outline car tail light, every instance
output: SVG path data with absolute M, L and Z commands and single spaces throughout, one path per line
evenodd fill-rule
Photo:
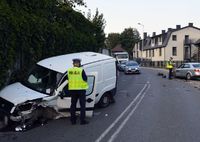
M 194 69 L 194 72 L 200 72 L 200 69 Z

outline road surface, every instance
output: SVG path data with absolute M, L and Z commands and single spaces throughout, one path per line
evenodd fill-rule
M 194 81 L 189 81 L 187 82 L 183 79 L 177 79 L 169 80 L 157 75 L 158 73 L 163 71 L 154 69 L 142 68 L 142 74 L 124 75 L 121 71 L 119 78 L 117 93 L 115 97 L 117 103 L 111 104 L 108 108 L 100 109 L 95 109 L 94 116 L 95 117 L 89 118 L 89 125 L 71 125 L 69 118 L 50 121 L 46 125 L 35 128 L 25 132 L 0 132 L 0 142 L 79 142 L 145 142 L 196 142 L 200 141 L 200 87 L 191 85 L 194 83 L 197 84 L 200 82 Z

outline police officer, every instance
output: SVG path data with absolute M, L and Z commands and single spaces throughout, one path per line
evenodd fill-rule
M 86 96 L 85 94 L 88 87 L 87 81 L 87 77 L 85 72 L 81 67 L 80 69 L 81 64 L 81 60 L 79 59 L 73 59 L 73 65 L 74 67 L 68 69 L 68 82 L 69 80 L 68 89 L 71 96 L 71 105 L 70 109 L 71 117 L 71 121 L 72 125 L 75 125 L 76 123 L 76 105 L 79 98 L 80 106 L 80 123 L 81 125 L 88 124 L 89 122 L 85 120 L 85 112 Z
M 172 79 L 172 74 L 173 76 L 172 72 L 174 64 L 173 62 L 173 58 L 171 56 L 169 60 L 167 63 L 167 69 L 169 69 L 169 73 L 168 78 L 171 79 Z

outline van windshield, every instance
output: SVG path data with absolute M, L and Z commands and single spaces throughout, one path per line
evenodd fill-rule
M 36 91 L 50 95 L 56 86 L 58 82 L 62 76 L 62 74 L 52 70 L 46 68 L 38 65 L 36 65 L 31 71 L 28 76 L 24 79 L 23 84 L 24 85 Z
M 128 58 L 128 55 L 126 54 L 118 54 L 116 55 L 118 59 L 124 59 Z

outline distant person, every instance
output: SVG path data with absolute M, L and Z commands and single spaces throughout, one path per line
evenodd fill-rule
M 78 99 L 79 99 L 80 105 L 80 123 L 81 125 L 88 124 L 89 122 L 85 120 L 85 113 L 86 95 L 86 89 L 88 89 L 87 78 L 85 71 L 81 68 L 80 69 L 81 64 L 81 60 L 79 59 L 73 59 L 73 65 L 74 67 L 68 69 L 68 87 L 69 93 L 71 96 L 71 105 L 70 109 L 71 117 L 71 121 L 72 125 L 75 125 L 76 123 L 77 118 L 76 117 L 76 107 Z
M 171 56 L 169 60 L 167 63 L 167 69 L 169 69 L 168 79 L 172 79 L 173 73 L 172 73 L 174 65 L 173 60 L 173 58 Z

